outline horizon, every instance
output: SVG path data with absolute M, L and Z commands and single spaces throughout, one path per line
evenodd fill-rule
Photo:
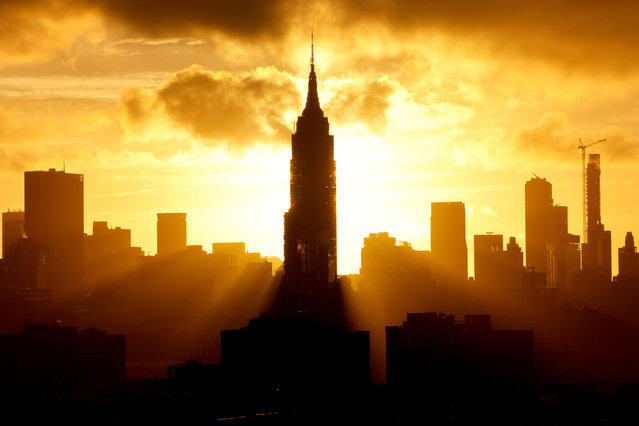
M 634 74 L 632 36 L 602 31 L 617 22 L 632 24 L 631 12 L 617 6 L 603 12 L 593 4 L 582 5 L 583 15 L 573 16 L 574 36 L 556 18 L 561 11 L 520 5 L 530 16 L 489 6 L 464 5 L 483 19 L 473 24 L 443 4 L 416 10 L 413 18 L 390 5 L 359 10 L 313 3 L 305 10 L 283 0 L 270 8 L 257 5 L 246 21 L 232 21 L 245 11 L 213 4 L 201 11 L 168 7 L 145 18 L 142 7 L 125 8 L 61 4 L 60 10 L 46 3 L 27 11 L 23 5 L 4 5 L 6 19 L 21 23 L 31 31 L 8 33 L 0 46 L 4 59 L 0 66 L 0 161 L 5 190 L 0 200 L 4 210 L 23 207 L 23 171 L 62 167 L 85 176 L 85 232 L 89 233 L 93 221 L 108 221 L 109 226 L 132 229 L 132 244 L 155 253 L 155 213 L 169 211 L 187 212 L 188 242 L 210 251 L 212 242 L 245 241 L 248 250 L 282 258 L 283 215 L 289 207 L 289 161 L 294 119 L 301 114 L 310 54 L 310 20 L 315 30 L 315 57 L 320 102 L 331 125 L 337 165 L 337 216 L 338 274 L 358 273 L 363 240 L 371 233 L 385 232 L 419 250 L 430 250 L 430 202 L 459 201 L 466 203 L 466 237 L 469 259 L 473 252 L 473 235 L 491 232 L 515 237 L 524 251 L 524 185 L 535 173 L 553 183 L 553 203 L 568 206 L 568 232 L 581 235 L 581 165 L 578 141 L 609 140 L 587 151 L 601 154 L 602 222 L 612 233 L 613 274 L 617 273 L 617 248 L 623 245 L 626 232 L 638 232 L 630 194 L 637 194 L 636 168 L 639 127 L 634 115 L 639 79 Z M 589 32 L 591 16 L 600 16 L 601 31 Z M 26 43 L 25 36 L 40 37 L 41 43 Z M 536 29 L 539 37 L 532 39 L 524 32 Z M 207 13 L 218 12 L 226 21 Z

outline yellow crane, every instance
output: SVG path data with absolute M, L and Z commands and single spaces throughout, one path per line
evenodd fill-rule
M 577 148 L 581 150 L 582 160 L 582 210 L 583 236 L 584 240 L 582 242 L 587 242 L 587 217 L 586 194 L 586 154 L 585 152 L 588 147 L 607 141 L 607 139 L 601 139 L 597 141 L 584 145 L 580 137 L 579 140 L 579 144 Z

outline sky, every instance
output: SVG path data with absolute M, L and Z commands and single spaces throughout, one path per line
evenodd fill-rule
M 570 232 L 581 234 L 581 157 L 577 144 L 608 139 L 587 151 L 601 154 L 602 221 L 612 232 L 613 272 L 617 272 L 617 252 L 628 230 L 639 234 L 639 166 L 639 14 L 633 1 L 488 1 L 328 0 L 168 1 L 82 0 L 0 0 L 0 206 L 3 210 L 23 208 L 23 171 L 55 168 L 85 175 L 85 232 L 92 233 L 92 221 L 107 220 L 110 225 L 132 229 L 132 243 L 155 254 L 156 212 L 187 212 L 188 244 L 200 244 L 209 252 L 212 242 L 245 241 L 248 250 L 281 257 L 283 250 L 283 213 L 289 209 L 289 169 L 291 134 L 305 97 L 309 68 L 311 27 L 315 36 L 315 59 L 320 101 L 334 136 L 337 166 L 338 274 L 358 273 L 364 236 L 383 231 L 422 250 L 430 248 L 430 202 L 459 201 L 465 202 L 470 271 L 472 275 L 472 235 L 491 232 L 514 236 L 524 248 L 524 185 L 534 174 L 552 182 L 554 203 L 568 206 Z

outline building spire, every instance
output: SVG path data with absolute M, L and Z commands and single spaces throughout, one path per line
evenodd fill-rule
M 317 90 L 317 81 L 315 72 L 314 67 L 314 34 L 312 28 L 311 35 L 311 51 L 310 70 L 308 88 L 307 99 L 305 108 L 302 115 L 307 115 L 313 112 L 319 111 L 323 115 L 319 102 Z

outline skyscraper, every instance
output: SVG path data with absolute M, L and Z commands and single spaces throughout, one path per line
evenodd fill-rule
M 526 267 L 530 268 L 534 267 L 537 272 L 546 273 L 547 267 L 547 254 L 546 252 L 550 234 L 552 209 L 553 205 L 552 192 L 552 185 L 544 179 L 535 176 L 525 184 L 525 222 L 526 244 Z
M 600 161 L 600 154 L 589 154 L 586 172 L 586 210 L 587 214 L 586 233 L 586 240 L 583 245 L 583 252 L 582 269 L 592 277 L 596 276 L 600 281 L 607 282 L 611 282 L 611 234 L 609 230 L 605 230 L 604 226 L 601 222 Z
M 187 241 L 187 232 L 186 213 L 157 213 L 157 252 L 158 256 L 165 256 L 185 250 Z
M 637 253 L 637 249 L 634 242 L 634 238 L 632 232 L 627 232 L 624 246 L 618 249 L 618 258 L 619 276 L 635 276 L 639 274 L 639 256 Z
M 50 169 L 46 171 L 25 171 L 25 207 L 24 218 L 25 232 L 28 238 L 35 246 L 42 257 L 42 263 L 45 268 L 45 286 L 53 290 L 54 298 L 59 301 L 80 291 L 79 285 L 82 281 L 84 222 L 83 189 L 83 175 Z
M 468 275 L 468 261 L 465 222 L 465 207 L 463 202 L 432 202 L 431 207 L 431 255 L 433 272 L 437 280 L 466 280 Z
M 475 281 L 478 283 L 494 285 L 500 284 L 501 276 L 504 267 L 503 244 L 503 235 L 497 234 L 488 234 L 484 235 L 474 235 L 474 265 Z
M 567 275 L 566 262 L 568 238 L 568 210 L 566 206 L 553 205 L 550 210 L 550 215 L 548 239 L 546 245 L 546 263 L 547 285 L 550 288 L 556 288 L 562 291 L 566 290 Z
M 337 275 L 336 202 L 336 164 L 334 158 L 334 138 L 329 133 L 329 123 L 320 106 L 317 90 L 317 82 L 314 66 L 314 58 L 312 49 L 306 106 L 298 118 L 295 132 L 292 136 L 292 158 L 290 162 L 290 208 L 284 216 L 284 271 L 285 311 L 314 310 L 324 310 L 316 306 L 335 283 Z

